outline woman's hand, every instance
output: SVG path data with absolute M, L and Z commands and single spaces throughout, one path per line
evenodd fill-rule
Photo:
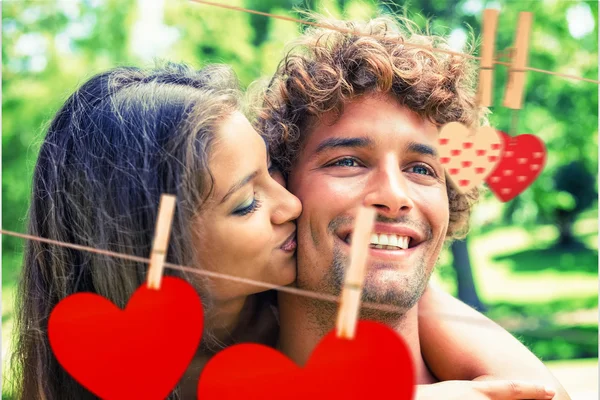
M 417 385 L 415 400 L 437 400 L 439 399 L 450 400 L 532 400 L 553 399 L 555 392 L 553 389 L 544 387 L 544 385 L 520 381 L 504 380 L 488 380 L 484 381 L 448 381 L 427 385 Z

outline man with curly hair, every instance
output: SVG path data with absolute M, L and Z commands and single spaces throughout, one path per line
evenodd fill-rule
M 395 306 L 400 311 L 393 313 L 361 308 L 361 318 L 382 321 L 403 335 L 414 358 L 418 383 L 424 384 L 443 379 L 473 379 L 479 376 L 439 377 L 424 363 L 419 338 L 419 301 L 423 295 L 444 243 L 465 236 L 471 207 L 478 198 L 478 188 L 461 195 L 446 177 L 437 150 L 438 129 L 453 120 L 475 128 L 486 122 L 486 111 L 475 104 L 476 64 L 470 59 L 430 49 L 448 50 L 443 38 L 414 33 L 414 27 L 408 20 L 401 26 L 396 18 L 380 17 L 365 23 L 328 20 L 317 21 L 328 28 L 308 28 L 283 59 L 265 94 L 265 102 L 258 119 L 258 127 L 267 141 L 273 164 L 282 172 L 290 191 L 300 198 L 304 209 L 298 221 L 298 271 L 296 284 L 298 288 L 340 295 L 351 243 L 353 223 L 359 204 L 375 207 L 378 213 L 372 237 L 362 301 Z M 302 366 L 322 336 L 334 327 L 337 304 L 281 293 L 279 299 L 281 320 L 280 349 Z M 537 372 L 522 379 L 536 378 L 560 386 L 532 354 Z

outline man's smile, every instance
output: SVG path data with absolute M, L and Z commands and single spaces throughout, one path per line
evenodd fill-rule
M 374 226 L 370 241 L 371 248 L 391 250 L 405 250 L 415 247 L 424 241 L 425 235 L 421 234 L 415 230 L 402 225 L 385 223 L 376 223 Z M 351 243 L 352 237 L 352 233 L 351 228 L 345 228 L 340 231 L 338 235 L 342 240 L 349 244 Z
M 373 258 L 388 261 L 400 261 L 405 260 L 413 254 L 424 241 L 424 236 L 413 229 L 398 225 L 378 223 L 374 225 L 374 231 L 371 235 L 370 242 L 369 256 Z M 352 243 L 352 232 L 347 229 L 343 229 L 336 235 L 344 244 L 345 251 L 349 252 L 351 241 Z

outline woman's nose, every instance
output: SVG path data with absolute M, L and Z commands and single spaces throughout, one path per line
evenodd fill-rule
M 274 224 L 282 224 L 297 219 L 301 213 L 302 209 L 300 200 L 286 189 L 283 185 L 278 184 L 277 197 L 277 206 L 272 216 L 272 220 Z

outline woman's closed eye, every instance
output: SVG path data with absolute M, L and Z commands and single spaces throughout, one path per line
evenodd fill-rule
M 234 215 L 243 216 L 255 212 L 261 205 L 261 201 L 254 196 L 251 200 L 243 204 L 232 212 Z

